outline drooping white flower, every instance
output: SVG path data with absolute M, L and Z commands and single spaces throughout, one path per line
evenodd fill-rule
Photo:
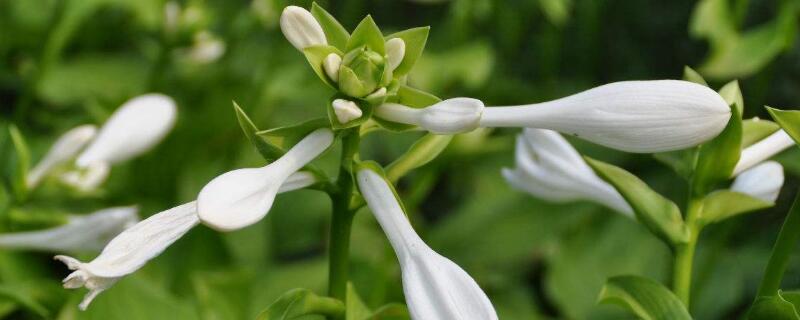
M 735 176 L 790 147 L 796 144 L 785 131 L 781 129 L 767 137 L 749 146 L 742 151 L 740 158 L 734 170 L 733 175 Z
M 781 188 L 784 182 L 784 177 L 783 168 L 778 162 L 772 161 L 766 161 L 745 171 L 738 175 L 731 186 L 731 190 L 747 194 L 756 198 L 769 202 L 775 202 L 779 194 Z
M 579 200 L 588 200 L 601 204 L 627 216 L 633 217 L 633 210 L 615 188 L 600 178 L 586 163 L 579 153 L 561 135 L 554 131 L 543 129 L 533 129 L 527 128 L 517 137 L 515 154 L 516 162 L 516 169 L 503 168 L 502 173 L 507 182 L 516 188 L 543 199 L 558 202 L 563 202 Z
M 33 188 L 53 169 L 58 166 L 74 159 L 77 155 L 95 135 L 98 129 L 93 125 L 81 125 L 70 130 L 65 133 L 55 142 L 47 153 L 27 175 L 26 184 L 28 188 Z
M 136 206 L 128 207 L 117 207 L 100 210 L 88 215 L 80 215 L 70 216 L 66 224 L 48 229 L 23 232 L 0 234 L 0 248 L 7 249 L 13 249 L 34 250 L 54 252 L 82 252 L 102 249 L 109 240 L 138 221 Z
M 267 214 L 280 187 L 291 174 L 299 170 L 326 150 L 333 143 L 333 134 L 331 130 L 323 128 L 315 130 L 290 149 L 286 154 L 269 165 L 259 168 L 247 168 L 230 171 L 217 177 L 206 185 L 198 195 L 198 213 L 203 223 L 213 228 L 224 231 L 236 230 L 252 224 L 260 220 Z
M 396 69 L 402 62 L 404 58 L 405 54 L 405 43 L 403 39 L 399 38 L 393 38 L 385 42 L 386 55 L 387 57 L 387 62 L 392 70 Z
M 335 99 L 332 103 L 333 109 L 338 121 L 343 124 L 359 118 L 363 115 L 362 111 L 355 102 L 349 100 L 341 99 Z
M 697 145 L 714 137 L 724 129 L 730 117 L 730 108 L 720 95 L 707 87 L 686 81 L 670 80 L 630 81 L 612 83 L 591 89 L 571 96 L 543 103 L 514 106 L 483 108 L 483 103 L 474 99 L 457 98 L 445 100 L 429 108 L 410 110 L 397 105 L 385 105 L 375 109 L 376 115 L 387 120 L 416 125 L 433 132 L 446 133 L 459 133 L 469 131 L 478 127 L 470 121 L 479 118 L 479 127 L 523 127 L 549 129 L 576 136 L 598 144 L 629 152 L 657 152 L 681 149 Z M 424 111 L 437 106 L 446 106 L 446 112 L 436 113 Z M 423 122 L 427 115 L 428 123 Z M 437 125 L 445 125 L 439 129 Z
M 283 11 L 280 18 L 280 24 L 281 30 L 288 41 L 296 48 L 301 51 L 306 48 L 319 45 L 327 45 L 327 40 L 320 24 L 308 10 L 297 6 L 287 6 Z
M 424 243 L 415 232 L 412 227 L 388 183 L 377 173 L 369 169 L 360 169 L 357 174 L 359 189 L 371 210 L 386 234 L 398 258 L 401 268 L 404 291 L 408 308 L 412 319 L 439 320 L 486 320 L 499 319 L 489 299 L 473 279 L 462 268 L 434 251 Z
M 471 131 L 478 128 L 480 118 L 485 109 L 483 104 L 480 100 L 469 98 L 453 98 L 437 103 L 425 108 L 414 108 L 395 103 L 385 103 L 377 107 L 374 112 L 375 116 L 391 121 L 419 126 L 428 131 L 441 134 L 453 134 Z
M 177 111 L 174 100 L 167 96 L 160 94 L 148 94 L 139 96 L 127 101 L 118 109 L 114 113 L 102 127 L 97 137 L 79 157 L 76 162 L 77 166 L 84 168 L 96 163 L 115 164 L 135 157 L 149 150 L 164 138 L 174 125 Z

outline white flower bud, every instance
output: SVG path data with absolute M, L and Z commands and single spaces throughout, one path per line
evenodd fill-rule
M 375 115 L 383 119 L 395 122 L 417 125 L 430 132 L 441 134 L 454 134 L 468 132 L 477 128 L 484 108 L 483 104 L 480 100 L 469 98 L 454 98 L 445 100 L 425 108 L 412 108 L 404 105 L 393 103 L 385 103 L 379 106 L 375 110 Z
M 323 68 L 327 76 L 334 82 L 338 82 L 338 77 L 339 71 L 342 61 L 342 57 L 335 53 L 330 53 L 323 61 Z
M 303 8 L 295 6 L 287 6 L 283 11 L 280 18 L 280 26 L 283 33 L 287 40 L 296 48 L 301 51 L 308 47 L 322 45 L 327 45 L 327 41 L 323 30 L 319 23 L 310 12 Z
M 524 127 L 548 129 L 570 134 L 595 143 L 624 151 L 645 153 L 678 150 L 698 145 L 718 135 L 725 127 L 731 115 L 729 106 L 719 94 L 704 86 L 686 81 L 672 80 L 630 81 L 612 83 L 598 87 L 564 98 L 544 103 L 506 107 L 486 107 L 479 125 L 483 127 Z
M 230 171 L 215 178 L 202 189 L 197 198 L 198 214 L 203 223 L 215 229 L 223 231 L 230 231 L 246 227 L 261 220 L 268 212 L 276 195 L 289 176 L 293 174 L 325 151 L 333 143 L 333 132 L 329 129 L 318 129 L 307 136 L 280 158 L 268 165 L 260 168 L 247 168 Z
M 388 63 L 391 70 L 396 69 L 402 62 L 404 58 L 405 52 L 405 42 L 400 38 L 393 38 L 385 42 L 385 47 L 387 59 L 387 63 Z
M 743 172 L 735 179 L 730 190 L 747 194 L 753 197 L 769 202 L 775 202 L 779 194 L 781 188 L 784 182 L 784 177 L 783 168 L 778 162 L 772 161 L 767 161 Z
M 34 188 L 52 169 L 73 159 L 96 134 L 97 130 L 94 125 L 81 125 L 70 130 L 62 135 L 52 146 L 48 152 L 28 174 L 26 180 L 26 184 L 28 188 Z
M 332 103 L 333 109 L 338 121 L 343 124 L 359 118 L 363 115 L 362 111 L 357 104 L 352 101 L 347 100 L 343 99 L 335 99 Z
M 734 176 L 773 156 L 796 144 L 791 137 L 783 130 L 781 129 L 767 137 L 749 146 L 742 151 L 740 158 L 733 172 Z
M 420 319 L 443 320 L 448 319 L 471 320 L 494 320 L 499 319 L 489 299 L 472 277 L 456 264 L 435 252 L 422 241 L 413 229 L 389 185 L 380 175 L 369 169 L 360 169 L 357 174 L 358 187 L 372 212 L 386 234 L 398 258 L 402 274 L 402 282 L 409 312 L 412 319 Z
M 386 87 L 381 87 L 365 97 L 365 99 L 370 99 L 382 97 L 387 95 L 387 91 Z

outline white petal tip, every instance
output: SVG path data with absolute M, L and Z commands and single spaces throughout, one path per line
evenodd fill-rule
M 405 43 L 403 39 L 399 38 L 392 38 L 386 42 L 385 46 L 386 50 L 387 61 L 389 65 L 392 70 L 396 69 L 402 62 L 404 58 L 405 52 Z
M 342 60 L 341 56 L 335 53 L 330 53 L 323 61 L 323 68 L 326 74 L 330 79 L 330 80 L 334 82 L 338 82 L 338 75 Z
M 282 32 L 289 42 L 296 48 L 301 51 L 308 47 L 320 45 L 326 45 L 327 41 L 324 32 L 319 23 L 308 10 L 297 6 L 287 6 L 283 11 L 280 18 L 280 24 Z
M 355 102 L 343 99 L 335 99 L 332 103 L 333 109 L 338 121 L 343 124 L 359 118 L 363 115 L 362 111 Z

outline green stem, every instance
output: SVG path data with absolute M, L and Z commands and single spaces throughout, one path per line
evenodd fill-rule
M 689 230 L 689 240 L 687 243 L 678 245 L 675 249 L 675 256 L 673 272 L 673 290 L 676 295 L 684 304 L 688 309 L 690 302 L 693 261 L 699 234 L 702 229 L 696 220 L 702 209 L 702 199 L 692 198 L 689 202 L 686 218 L 686 224 Z
M 766 296 L 773 296 L 778 294 L 783 276 L 789 261 L 790 256 L 797 243 L 800 238 L 800 194 L 799 192 L 789 212 L 781 229 L 775 244 L 761 283 L 759 287 L 757 297 Z

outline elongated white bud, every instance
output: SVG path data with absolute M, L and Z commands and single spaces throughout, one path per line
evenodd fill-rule
M 549 129 L 576 136 L 595 143 L 624 151 L 645 153 L 678 150 L 697 145 L 718 135 L 725 127 L 730 117 L 730 108 L 720 95 L 707 87 L 686 81 L 672 80 L 657 80 L 653 81 L 629 81 L 612 83 L 598 87 L 564 98 L 544 103 L 505 107 L 486 107 L 480 122 L 481 127 L 525 127 Z
M 347 100 L 343 99 L 335 99 L 332 103 L 333 109 L 338 121 L 343 124 L 359 118 L 364 114 L 355 102 Z
M 556 202 L 563 202 L 579 200 L 589 200 L 610 208 L 629 217 L 633 217 L 633 210 L 615 188 L 600 178 L 595 173 L 585 162 L 578 152 L 558 132 L 542 129 L 533 129 L 527 128 L 517 138 L 515 154 L 516 162 L 516 169 L 503 168 L 502 173 L 507 182 L 517 189 L 524 191 L 543 199 Z
M 494 308 L 486 295 L 472 278 L 462 268 L 434 251 L 424 243 L 414 231 L 389 185 L 381 176 L 369 169 L 360 169 L 357 174 L 358 186 L 368 205 L 387 236 L 398 257 L 401 268 L 404 291 L 408 308 L 412 319 L 447 320 L 451 319 L 468 320 L 489 320 L 498 319 Z
M 741 154 L 740 158 L 734 170 L 733 175 L 735 176 L 761 162 L 771 157 L 796 144 L 789 135 L 782 129 L 744 149 Z
M 731 190 L 747 194 L 756 198 L 769 202 L 775 202 L 779 194 L 784 182 L 784 177 L 783 168 L 778 162 L 772 161 L 768 161 L 762 163 L 743 172 L 735 179 L 731 187 Z
M 469 98 L 454 98 L 445 100 L 425 108 L 413 108 L 403 105 L 395 103 L 385 103 L 377 107 L 374 112 L 375 116 L 390 121 L 420 126 L 422 128 L 433 133 L 444 134 L 451 134 L 462 133 L 474 130 L 478 127 L 481 115 L 485 110 L 483 104 L 480 100 Z
M 405 52 L 405 43 L 403 39 L 399 38 L 393 38 L 385 42 L 386 55 L 387 57 L 387 62 L 392 70 L 396 69 L 402 62 L 404 58 Z
M 170 97 L 160 94 L 146 94 L 132 99 L 123 104 L 108 120 L 102 127 L 97 137 L 77 159 L 76 164 L 80 167 L 87 167 L 95 163 L 104 163 L 113 164 L 133 158 L 149 150 L 161 141 L 175 124 L 177 110 L 174 102 Z
M 249 168 L 234 170 L 218 176 L 204 187 L 198 195 L 198 215 L 203 223 L 217 230 L 228 231 L 239 229 L 260 221 L 268 212 L 272 205 L 275 196 L 288 177 L 300 169 L 325 151 L 333 143 L 333 132 L 328 129 L 318 129 L 307 136 L 280 158 L 269 165 L 259 168 Z
M 323 61 L 323 68 L 327 76 L 334 82 L 338 82 L 339 72 L 340 67 L 342 62 L 342 57 L 335 53 L 330 53 Z
M 280 24 L 281 30 L 288 41 L 296 48 L 301 51 L 308 47 L 320 45 L 327 45 L 327 41 L 323 30 L 319 23 L 310 12 L 303 8 L 295 6 L 287 6 L 283 11 L 280 18 Z
M 94 138 L 97 132 L 97 128 L 93 125 L 81 125 L 70 130 L 65 133 L 55 142 L 47 153 L 28 174 L 26 182 L 28 188 L 33 188 L 54 168 L 75 158 L 77 155 L 89 141 Z

